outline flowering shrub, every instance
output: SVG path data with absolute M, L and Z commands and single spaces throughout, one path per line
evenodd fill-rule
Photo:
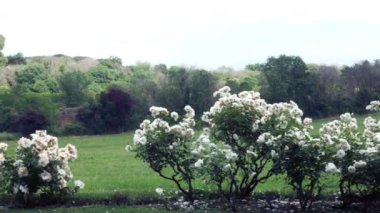
M 149 165 L 151 169 L 159 174 L 163 178 L 173 181 L 181 192 L 185 195 L 188 200 L 193 201 L 193 185 L 192 183 L 194 176 L 192 168 L 195 160 L 190 152 L 194 136 L 194 132 L 193 128 L 195 124 L 194 118 L 195 112 L 190 106 L 186 106 L 185 109 L 186 113 L 181 119 L 177 112 L 170 112 L 167 109 L 159 107 L 151 107 L 150 110 L 152 117 L 143 121 L 140 126 L 140 129 L 136 130 L 133 139 L 137 156 Z
M 320 130 L 320 135 L 321 139 L 324 143 L 324 149 L 330 160 L 325 167 L 326 172 L 336 174 L 340 176 L 339 187 L 344 205 L 348 204 L 353 201 L 354 188 L 362 197 L 368 195 L 374 195 L 380 193 L 380 173 L 378 169 L 380 165 L 380 157 L 379 153 L 380 147 L 380 121 L 369 116 L 364 120 L 364 132 L 359 132 L 356 119 L 350 113 L 345 113 L 340 116 L 340 120 L 335 120 L 324 125 Z M 377 112 L 380 108 L 380 101 L 373 101 L 366 109 Z
M 325 172 L 340 174 L 340 188 L 343 200 L 352 192 L 354 186 L 361 194 L 376 193 L 380 192 L 380 173 L 377 168 L 380 164 L 379 152 L 380 146 L 380 122 L 370 117 L 365 120 L 365 129 L 362 134 L 358 132 L 356 119 L 349 113 L 341 115 L 340 119 L 326 124 L 320 129 L 320 136 L 316 139 L 309 134 L 312 127 L 312 120 L 308 118 L 302 119 L 303 113 L 294 102 L 268 104 L 265 100 L 260 98 L 260 94 L 253 91 L 245 91 L 238 94 L 230 94 L 230 87 L 224 87 L 213 94 L 219 98 L 208 112 L 204 112 L 202 119 L 207 125 L 198 138 L 194 138 L 194 112 L 190 106 L 185 107 L 186 114 L 181 120 L 176 112 L 169 113 L 168 109 L 157 107 L 151 107 L 151 118 L 143 121 L 134 136 L 134 143 L 137 156 L 148 163 L 150 167 L 162 177 L 175 182 L 177 186 L 190 201 L 194 201 L 192 180 L 199 178 L 208 183 L 216 184 L 219 195 L 224 197 L 233 204 L 234 198 L 241 198 L 251 195 L 259 183 L 263 183 L 272 176 L 278 174 L 284 174 L 288 183 L 294 190 L 302 211 L 310 210 L 313 202 L 321 191 L 320 178 Z M 373 110 L 380 110 L 380 102 L 376 101 L 366 108 Z
M 303 123 L 301 117 L 303 113 L 294 102 L 284 103 L 268 104 L 261 98 L 259 93 L 252 91 L 245 91 L 238 94 L 230 94 L 230 87 L 224 87 L 213 94 L 220 97 L 209 111 L 203 114 L 202 120 L 208 123 L 209 127 L 204 130 L 200 137 L 196 142 L 192 152 L 198 159 L 194 165 L 198 170 L 200 175 L 204 180 L 212 182 L 216 184 L 220 193 L 225 195 L 229 199 L 234 196 L 242 197 L 249 196 L 259 183 L 263 183 L 270 177 L 275 174 L 280 172 L 284 163 L 284 158 L 288 156 L 284 151 L 290 150 L 295 145 L 302 147 L 307 145 L 310 137 L 306 130 L 311 123 L 309 119 Z
M 286 147 L 281 153 L 279 158 L 281 162 L 281 170 L 278 172 L 286 174 L 286 179 L 288 183 L 293 189 L 300 204 L 301 212 L 310 211 L 313 203 L 322 190 L 320 183 L 320 178 L 323 173 L 325 166 L 325 159 L 323 150 L 320 147 L 320 139 L 311 137 L 309 132 L 312 128 L 312 120 L 305 117 L 303 126 L 295 127 L 287 133 L 283 139 L 283 142 Z
M 6 143 L 0 143 L 0 178 L 2 190 L 15 195 L 16 198 L 23 199 L 26 203 L 33 194 L 39 192 L 44 195 L 53 196 L 61 196 L 71 194 L 84 187 L 84 183 L 80 180 L 75 181 L 75 186 L 73 190 L 68 187 L 68 183 L 73 177 L 69 166 L 69 162 L 77 158 L 77 150 L 73 145 L 69 144 L 64 148 L 58 148 L 58 138 L 46 134 L 46 131 L 36 131 L 35 134 L 31 134 L 31 139 L 25 138 L 21 138 L 18 143 L 15 159 L 11 159 L 5 158 L 4 153 L 7 147 Z

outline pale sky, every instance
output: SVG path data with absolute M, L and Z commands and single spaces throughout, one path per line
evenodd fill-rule
M 122 58 L 124 64 L 133 64 L 139 61 L 149 62 L 153 64 L 164 63 L 168 65 L 183 65 L 209 69 L 215 69 L 223 65 L 241 69 L 247 64 L 265 62 L 268 57 L 283 54 L 301 56 L 306 63 L 349 65 L 365 59 L 371 60 L 380 59 L 380 2 L 373 0 L 342 1 L 334 0 L 263 0 L 259 1 L 239 0 L 126 0 L 1 0 L 0 5 L 0 33 L 6 37 L 5 47 L 3 51 L 6 56 L 21 52 L 26 56 L 63 54 L 71 56 L 87 56 L 95 58 L 105 58 L 116 56 Z

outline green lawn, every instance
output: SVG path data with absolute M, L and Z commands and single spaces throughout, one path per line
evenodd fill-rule
M 74 144 L 77 148 L 79 153 L 78 159 L 70 164 L 74 175 L 74 179 L 79 179 L 85 182 L 85 188 L 75 195 L 74 198 L 106 199 L 111 198 L 117 194 L 129 197 L 133 199 L 157 196 L 155 192 L 155 187 L 160 187 L 166 190 L 176 190 L 175 185 L 169 181 L 163 179 L 149 169 L 147 165 L 140 160 L 135 158 L 134 152 L 128 152 L 124 149 L 127 144 L 132 144 L 133 132 L 129 133 L 110 135 L 70 137 L 63 137 L 59 138 L 59 143 L 61 147 L 68 143 Z M 281 177 L 273 177 L 267 182 L 258 186 L 255 192 L 265 192 L 269 191 L 285 193 L 290 192 L 289 188 Z M 117 212 L 123 212 L 118 207 L 90 207 L 92 208 L 74 209 L 60 209 L 54 212 L 113 212 L 112 208 Z M 321 119 L 314 122 L 315 125 L 314 134 L 318 134 L 318 130 L 322 123 L 332 120 L 330 119 Z M 324 181 L 328 190 L 335 191 L 336 188 L 333 185 L 333 181 Z M 16 141 L 9 142 L 10 146 L 8 152 L 13 154 L 16 147 Z M 135 210 L 139 212 L 151 211 L 151 209 L 129 208 L 129 213 Z M 197 186 L 207 190 L 208 186 L 198 183 Z M 358 121 L 362 126 L 363 116 L 358 116 Z M 24 212 L 37 212 L 33 210 Z M 379 114 L 374 117 L 380 118 Z
M 153 194 L 156 187 L 161 187 L 167 189 L 174 189 L 174 185 L 169 182 L 164 180 L 154 173 L 150 171 L 146 164 L 134 157 L 134 153 L 125 151 L 125 146 L 132 143 L 133 133 L 108 135 L 96 136 L 66 137 L 59 138 L 59 146 L 61 147 L 68 143 L 74 144 L 78 150 L 78 159 L 70 163 L 70 166 L 74 175 L 74 179 L 79 179 L 85 182 L 86 186 L 75 196 L 90 198 L 108 198 L 117 193 L 122 193 L 131 196 L 137 196 Z M 17 143 L 11 142 L 8 152 L 13 153 Z

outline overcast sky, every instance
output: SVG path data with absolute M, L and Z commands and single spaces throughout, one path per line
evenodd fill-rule
M 268 0 L 254 1 L 232 0 L 228 1 L 218 0 L 137 0 L 132 1 L 122 0 L 1 0 L 0 5 L 0 33 L 6 37 L 5 47 L 3 51 L 6 56 L 21 52 L 27 56 L 62 54 L 73 56 L 87 56 L 95 58 L 105 58 L 116 56 L 122 58 L 124 64 L 133 64 L 140 60 L 158 64 L 196 66 L 200 68 L 214 69 L 224 65 L 239 69 L 250 63 L 265 62 L 267 57 L 284 54 L 301 56 L 306 63 L 345 64 L 349 65 L 364 59 L 372 60 L 380 58 L 380 3 L 375 0 L 340 1 L 336 0 Z

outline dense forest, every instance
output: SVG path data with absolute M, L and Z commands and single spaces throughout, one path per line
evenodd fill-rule
M 46 129 L 56 134 L 96 134 L 120 132 L 135 128 L 149 112 L 149 107 L 153 105 L 162 106 L 175 111 L 182 112 L 185 105 L 192 105 L 198 117 L 214 103 L 213 91 L 225 85 L 231 86 L 232 92 L 248 90 L 259 91 L 268 102 L 295 101 L 308 117 L 323 117 L 336 115 L 346 111 L 358 113 L 363 113 L 370 100 L 380 99 L 380 60 L 372 62 L 365 60 L 357 64 L 337 67 L 332 65 L 308 64 L 300 57 L 284 55 L 269 57 L 265 63 L 248 64 L 243 71 L 221 66 L 218 70 L 209 70 L 180 66 L 168 66 L 164 64 L 153 65 L 145 62 L 125 66 L 117 56 L 104 59 L 94 59 L 80 56 L 72 57 L 61 54 L 49 56 L 24 57 L 22 53 L 11 55 L 4 55 L 1 51 L 6 40 L 0 34 L 0 132 L 13 132 L 27 135 L 37 129 Z

